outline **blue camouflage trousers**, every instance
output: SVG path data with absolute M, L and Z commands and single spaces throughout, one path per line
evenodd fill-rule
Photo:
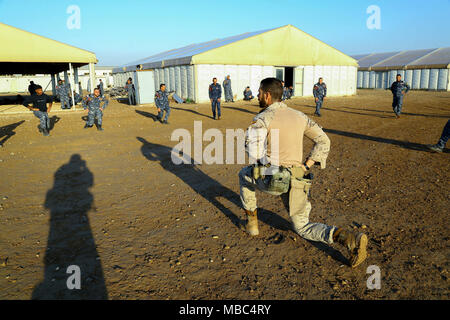
M 47 112 L 37 111 L 33 111 L 33 113 L 40 121 L 40 128 L 43 129 L 49 129 L 50 127 L 50 121 Z
M 323 104 L 323 98 L 318 98 L 318 101 L 316 103 L 316 111 L 315 113 L 319 115 L 320 115 L 320 109 L 322 108 Z
M 449 119 L 443 130 L 443 132 L 439 140 L 438 144 L 437 144 L 439 148 L 445 148 L 445 146 L 450 136 L 450 121 Z
M 159 109 L 162 111 L 158 112 L 158 119 L 160 120 L 167 121 L 169 117 L 171 111 L 170 106 L 166 106 L 168 107 L 163 107 Z M 165 118 L 164 115 L 164 111 L 165 113 Z M 164 116 L 164 120 L 163 118 Z
M 69 97 L 61 97 L 61 109 L 67 109 L 65 108 L 69 109 L 71 108 L 70 101 Z
M 403 100 L 403 96 L 394 96 L 393 99 L 393 105 L 392 103 L 393 110 L 396 115 L 400 115 L 402 111 Z
M 221 102 L 217 99 L 212 99 L 212 109 L 213 117 L 216 118 L 216 111 L 217 109 L 217 113 L 218 117 L 221 117 Z
M 101 126 L 102 124 L 102 119 L 103 113 L 100 109 L 97 109 L 93 110 L 89 110 L 88 114 L 88 118 L 87 125 L 89 126 L 93 126 L 94 124 L 95 118 L 97 118 L 98 125 Z

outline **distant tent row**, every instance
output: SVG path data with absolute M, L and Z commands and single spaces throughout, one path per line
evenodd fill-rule
M 357 60 L 359 65 L 357 83 L 357 88 L 384 89 L 389 88 L 395 80 L 397 74 L 401 74 L 403 79 L 410 85 L 412 89 L 435 90 L 441 90 L 450 91 L 450 46 L 445 48 L 416 50 L 358 55 L 352 56 Z
M 336 96 L 351 95 L 356 94 L 356 82 L 357 64 L 356 60 L 295 27 L 290 25 L 278 28 L 246 33 L 239 35 L 192 45 L 160 53 L 113 70 L 114 83 L 123 86 L 129 77 L 133 78 L 137 91 L 138 103 L 149 103 L 153 102 L 154 91 L 159 89 L 160 83 L 165 83 L 169 91 L 175 91 L 180 97 L 197 102 L 209 102 L 208 87 L 215 76 L 220 84 L 227 75 L 231 75 L 232 89 L 236 99 L 242 99 L 245 87 L 249 86 L 253 92 L 257 92 L 262 79 L 268 77 L 276 77 L 285 81 L 285 86 L 293 86 L 295 96 L 311 96 L 314 83 L 318 81 L 318 77 L 323 77 L 328 86 L 328 94 Z

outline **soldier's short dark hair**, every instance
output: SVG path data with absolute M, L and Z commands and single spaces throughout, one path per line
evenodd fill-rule
M 399 75 L 401 78 L 402 75 L 401 74 L 397 74 L 397 78 Z
M 215 78 L 214 76 L 213 80 L 217 80 L 216 76 Z
M 160 90 L 163 86 L 167 86 L 163 83 L 161 84 L 160 85 Z
M 42 86 L 40 85 L 36 85 L 35 88 L 35 90 L 40 89 L 42 89 Z
M 273 103 L 274 102 L 280 102 L 283 94 L 283 88 L 282 81 L 276 78 L 267 78 L 263 80 L 262 79 L 260 86 L 263 92 L 269 92 L 271 95 Z

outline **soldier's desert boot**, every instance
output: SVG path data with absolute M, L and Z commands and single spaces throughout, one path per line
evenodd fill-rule
M 255 236 L 259 235 L 258 223 L 257 214 L 257 210 L 253 211 L 245 210 L 247 215 L 247 221 L 246 230 L 251 236 Z
M 346 247 L 349 251 L 351 255 L 350 260 L 350 264 L 353 269 L 363 262 L 364 262 L 367 257 L 367 248 L 368 240 L 367 236 L 363 233 L 357 233 L 346 230 L 339 228 L 334 232 L 333 237 L 333 241 L 338 243 Z

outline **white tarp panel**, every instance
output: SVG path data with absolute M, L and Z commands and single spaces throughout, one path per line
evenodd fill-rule
M 369 88 L 369 73 L 370 75 L 369 71 L 363 71 L 363 83 L 362 87 L 366 89 Z
M 195 89 L 195 83 L 194 66 L 191 65 L 187 67 L 187 96 L 191 101 L 195 101 L 196 100 Z
M 375 71 L 370 71 L 369 76 L 369 88 L 375 88 L 376 86 L 376 82 Z
M 349 73 L 347 85 L 349 89 L 348 94 L 351 95 L 355 95 L 357 92 L 357 85 L 356 87 L 357 79 L 357 67 L 353 66 L 348 66 Z
M 362 88 L 363 86 L 363 73 L 362 71 L 358 71 L 357 74 L 357 88 Z
M 136 99 L 138 104 L 142 104 L 153 103 L 154 101 L 155 90 L 154 73 L 153 71 L 136 71 L 136 82 L 135 84 L 137 96 Z
M 174 89 L 177 95 L 182 96 L 181 83 L 181 70 L 180 66 L 176 66 L 174 69 L 175 75 L 175 87 Z
M 233 93 L 237 100 L 243 99 L 243 90 L 249 85 L 253 93 L 256 97 L 261 80 L 267 77 L 273 77 L 274 73 L 272 66 L 266 66 L 226 65 L 197 65 L 198 93 L 197 102 L 205 102 L 209 101 L 209 96 L 208 89 L 214 77 L 218 78 L 218 83 L 222 86 L 223 81 L 227 75 L 230 75 Z M 223 86 L 222 88 L 222 97 L 224 98 Z
M 313 77 L 314 75 L 314 67 L 312 66 L 305 66 L 304 71 L 304 82 L 303 87 L 304 85 L 303 92 L 303 96 L 312 96 L 313 94 L 313 87 L 316 82 Z
M 157 69 L 159 74 L 159 80 L 160 82 L 157 87 L 159 88 L 159 85 L 165 83 L 165 73 L 164 69 Z
M 437 90 L 438 84 L 439 73 L 439 69 L 430 69 L 430 76 L 429 85 L 428 89 L 433 90 Z
M 411 88 L 413 75 L 413 70 L 406 70 L 404 80 Z
M 164 73 L 164 82 L 166 85 L 166 89 L 169 89 L 170 81 L 169 68 L 165 68 L 163 69 Z
M 175 69 L 174 67 L 170 67 L 169 70 L 169 88 L 170 86 L 169 91 L 175 91 L 176 89 L 175 73 Z
M 187 66 L 181 66 L 180 69 L 181 90 L 181 97 L 184 99 L 188 98 L 187 81 L 188 81 L 187 72 Z
M 160 84 L 161 83 L 159 79 L 159 75 L 160 75 L 159 69 L 155 69 L 154 72 L 154 88 L 156 91 L 159 90 Z
M 422 69 L 420 83 L 420 89 L 428 89 L 429 85 L 429 83 L 430 69 Z
M 396 80 L 397 70 L 391 70 L 389 71 L 388 80 L 388 87 L 391 87 L 392 85 Z
M 414 70 L 413 71 L 413 75 L 411 87 L 413 89 L 420 89 L 421 70 L 422 69 L 416 69 Z
M 438 85 L 437 89 L 440 90 L 448 90 L 447 85 L 448 85 L 449 69 L 439 69 Z

